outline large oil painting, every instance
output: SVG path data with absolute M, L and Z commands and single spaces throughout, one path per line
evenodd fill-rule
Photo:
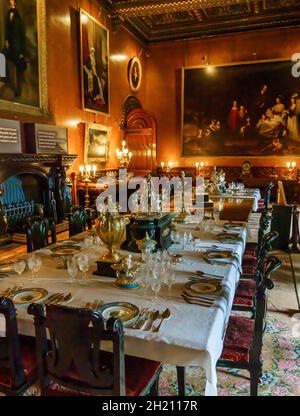
M 300 155 L 300 85 L 299 78 L 292 77 L 292 66 L 296 63 L 289 61 L 267 61 L 252 63 L 243 63 L 232 66 L 207 66 L 187 68 L 183 69 L 183 117 L 183 156 L 271 156 Z
M 109 100 L 109 31 L 85 11 L 80 10 L 81 54 L 81 65 L 82 91 L 83 109 L 88 111 L 109 114 L 110 105 Z
M 0 52 L 5 58 L 5 76 L 0 78 L 0 109 L 35 114 L 45 113 L 48 109 L 47 90 L 47 80 L 46 33 L 45 29 L 46 11 L 45 0 L 28 0 L 24 1 L 14 0 L 4 0 L 0 2 Z

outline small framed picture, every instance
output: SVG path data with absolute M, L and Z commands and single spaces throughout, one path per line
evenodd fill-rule
M 111 128 L 109 127 L 97 124 L 86 124 L 85 133 L 85 163 L 104 163 L 108 161 L 109 155 Z
M 133 92 L 137 92 L 140 88 L 142 80 L 142 67 L 140 59 L 138 57 L 134 57 L 134 58 L 130 60 L 129 65 L 128 71 L 128 75 L 130 87 Z

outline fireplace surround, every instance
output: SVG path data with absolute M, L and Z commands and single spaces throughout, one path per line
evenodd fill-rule
M 11 234 L 20 232 L 24 227 L 29 216 L 43 213 L 47 218 L 52 218 L 56 224 L 62 223 L 65 219 L 73 203 L 72 199 L 71 184 L 67 177 L 67 171 L 76 159 L 77 155 L 52 155 L 30 154 L 0 154 L 0 181 L 1 197 L 0 216 L 6 217 L 0 221 L 1 226 L 0 233 L 2 235 L 7 232 Z M 5 222 L 8 224 L 5 228 Z

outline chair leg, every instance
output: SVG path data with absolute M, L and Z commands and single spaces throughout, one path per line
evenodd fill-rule
M 257 396 L 258 394 L 258 385 L 261 372 L 260 370 L 251 370 L 250 373 L 250 396 Z
M 185 396 L 186 374 L 185 376 L 185 367 L 176 367 L 177 373 L 178 392 L 178 395 L 181 396 Z

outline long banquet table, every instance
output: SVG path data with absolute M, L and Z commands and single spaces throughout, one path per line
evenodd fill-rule
M 125 328 L 125 354 L 150 359 L 177 366 L 199 366 L 205 370 L 206 378 L 205 395 L 217 395 L 217 380 L 216 363 L 222 352 L 224 337 L 231 309 L 236 286 L 240 276 L 240 268 L 235 264 L 225 265 L 212 265 L 205 262 L 201 251 L 193 251 L 192 245 L 184 252 L 186 261 L 176 265 L 176 281 L 172 288 L 171 297 L 168 296 L 166 287 L 159 295 L 159 302 L 155 304 L 149 290 L 146 296 L 142 289 L 132 290 L 119 289 L 113 286 L 113 279 L 97 277 L 91 273 L 96 269 L 95 263 L 103 249 L 94 246 L 90 248 L 84 248 L 89 254 L 92 266 L 90 270 L 88 283 L 84 286 L 68 282 L 69 278 L 66 270 L 57 270 L 58 261 L 50 256 L 50 249 L 40 250 L 43 262 L 39 276 L 32 284 L 29 279 L 29 272 L 25 272 L 19 281 L 14 274 L 4 279 L 0 279 L 0 291 L 20 282 L 25 287 L 42 287 L 48 290 L 49 294 L 57 292 L 72 292 L 73 298 L 69 305 L 74 306 L 82 306 L 99 298 L 105 303 L 121 301 L 131 302 L 141 308 L 145 307 L 162 310 L 167 307 L 171 310 L 171 318 L 164 322 L 158 333 L 148 332 Z M 186 303 L 181 297 L 182 289 L 190 276 L 197 270 L 222 276 L 223 292 L 213 307 L 205 307 Z M 218 244 L 225 249 L 232 249 L 237 255 L 240 264 L 245 245 L 247 231 L 246 226 L 241 229 L 241 241 L 221 244 L 217 238 L 217 234 L 223 231 L 222 222 L 210 228 L 210 232 L 203 232 L 197 231 L 196 223 L 176 225 L 180 231 L 191 231 L 194 237 L 200 238 L 199 250 L 204 247 L 211 248 L 213 244 Z M 18 308 L 17 316 L 19 332 L 24 335 L 34 336 L 33 318 L 27 314 L 26 308 Z M 3 318 L 0 322 L 0 335 L 5 329 Z M 82 241 L 84 235 L 77 236 Z M 109 345 L 104 348 L 110 350 Z

